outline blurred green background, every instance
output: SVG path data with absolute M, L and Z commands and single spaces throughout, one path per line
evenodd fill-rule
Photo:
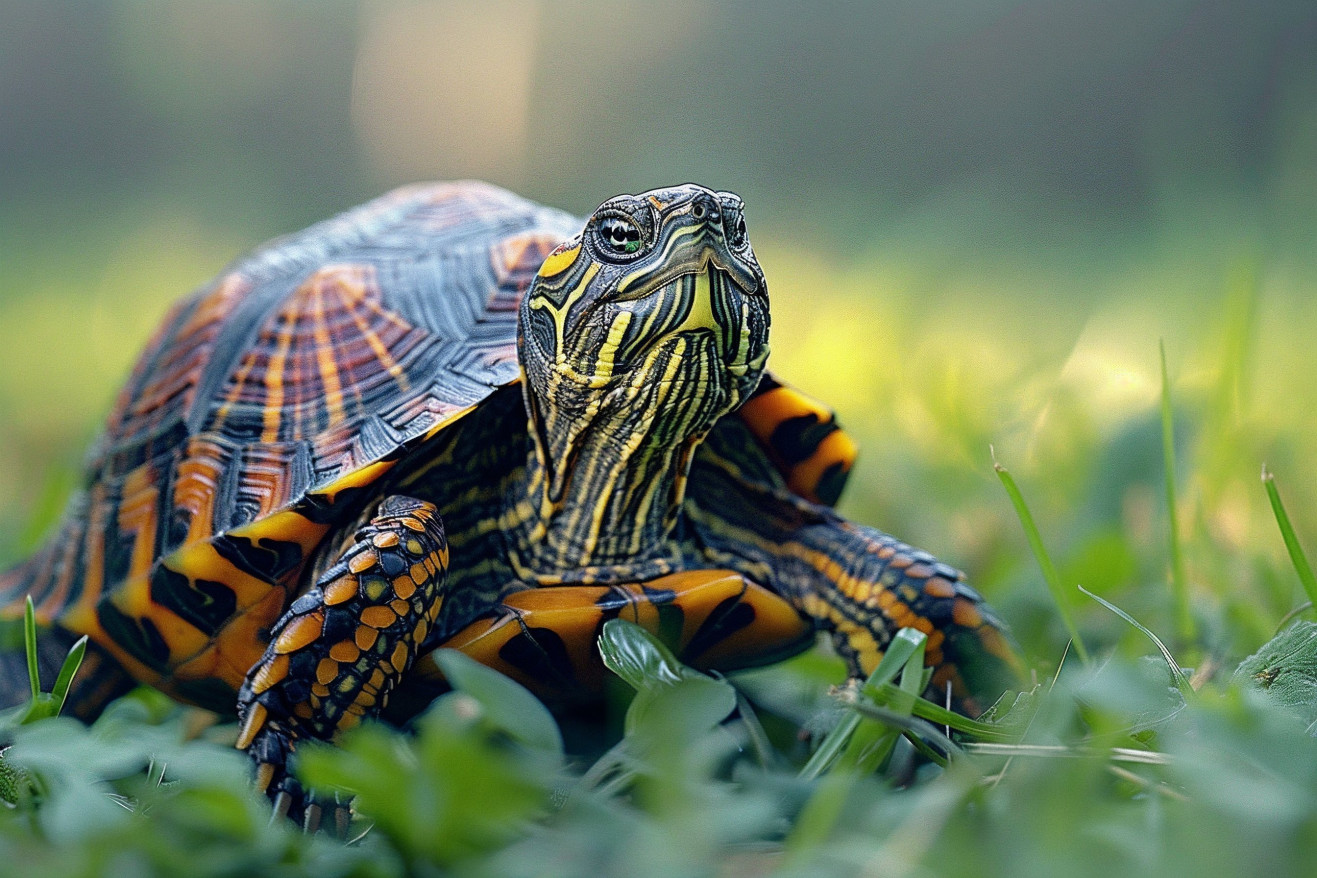
M 0 562 L 29 551 L 59 505 L 123 378 L 165 307 L 246 249 L 413 179 L 481 177 L 581 214 L 612 194 L 689 180 L 742 193 L 774 298 L 773 369 L 836 406 L 865 449 L 843 509 L 959 564 L 1005 610 L 1032 655 L 1054 661 L 1064 637 L 991 464 L 989 444 L 1020 481 L 1067 580 L 1112 596 L 1160 630 L 1170 631 L 1160 436 L 1158 341 L 1164 338 L 1177 417 L 1181 522 L 1190 579 L 1209 648 L 1247 651 L 1261 642 L 1299 596 L 1257 476 L 1264 460 L 1276 474 L 1303 536 L 1317 534 L 1317 344 L 1317 7 L 1309 0 L 1185 2 L 733 2 L 220 2 L 2 2 L 0 6 Z M 1085 630 L 1114 639 L 1127 629 L 1092 604 L 1083 605 Z

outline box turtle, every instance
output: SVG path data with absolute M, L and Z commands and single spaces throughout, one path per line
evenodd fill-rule
M 282 809 L 318 822 L 319 810 L 287 771 L 287 758 L 301 738 L 327 738 L 367 717 L 406 718 L 444 688 L 434 651 L 454 647 L 553 698 L 596 690 L 605 676 L 593 643 L 604 620 L 622 616 L 663 635 L 689 664 L 723 670 L 788 656 L 826 632 L 854 676 L 870 672 L 897 628 L 926 631 L 933 686 L 970 714 L 1013 682 L 1018 666 L 999 621 L 957 571 L 873 528 L 846 520 L 833 511 L 855 450 L 829 409 L 767 375 L 769 299 L 737 196 L 689 184 L 610 199 L 584 221 L 482 183 L 410 186 L 259 249 L 172 310 L 132 373 L 58 532 L 30 560 L 0 578 L 0 602 L 10 614 L 31 594 L 44 625 L 43 654 L 51 662 L 74 635 L 89 634 L 93 646 L 69 703 L 84 718 L 138 680 L 184 701 L 239 715 L 239 746 L 251 752 L 260 784 Z M 0 670 L 11 703 L 26 692 L 26 671 L 11 655 Z

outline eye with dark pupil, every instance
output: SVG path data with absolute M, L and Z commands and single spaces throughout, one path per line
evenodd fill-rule
M 616 252 L 629 254 L 637 252 L 641 246 L 641 234 L 639 228 L 626 220 L 616 217 L 604 219 L 600 225 L 600 235 L 607 246 Z

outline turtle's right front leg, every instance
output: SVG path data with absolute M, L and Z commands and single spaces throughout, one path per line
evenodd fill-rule
M 274 800 L 276 812 L 286 813 L 313 832 L 321 820 L 321 805 L 309 800 L 289 770 L 288 762 L 300 739 L 328 740 L 367 716 L 378 716 L 398 680 L 407 672 L 438 615 L 448 566 L 448 551 L 440 516 L 432 504 L 403 496 L 390 496 L 381 503 L 374 517 L 356 532 L 353 542 L 310 590 L 295 600 L 271 631 L 271 639 L 263 657 L 248 673 L 238 699 L 240 726 L 237 748 L 246 750 L 255 761 L 258 786 Z M 340 808 L 335 820 L 346 821 L 346 810 Z

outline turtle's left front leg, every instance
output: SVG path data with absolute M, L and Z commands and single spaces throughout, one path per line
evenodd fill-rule
M 258 786 L 273 799 L 276 811 L 288 814 L 312 832 L 320 824 L 322 805 L 310 800 L 289 771 L 288 761 L 299 741 L 308 738 L 327 740 L 366 717 L 379 715 L 398 680 L 407 672 L 439 613 L 449 554 L 441 521 L 434 505 L 400 495 L 384 499 L 373 518 L 357 531 L 354 540 L 310 590 L 296 599 L 271 631 L 271 640 L 262 658 L 248 673 L 238 699 L 240 729 L 237 747 L 248 751 L 256 765 Z M 346 821 L 346 809 L 339 809 L 335 821 Z

